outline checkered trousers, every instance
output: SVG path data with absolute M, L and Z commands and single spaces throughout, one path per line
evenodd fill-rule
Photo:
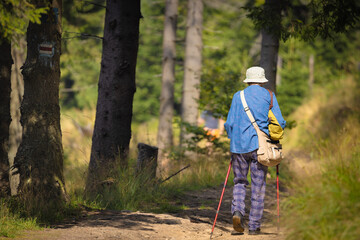
M 234 154 L 233 152 L 231 156 L 234 175 L 234 180 L 233 197 L 231 211 L 233 215 L 235 211 L 239 211 L 245 217 L 245 205 L 246 187 L 249 183 L 247 180 L 247 176 L 250 166 L 251 178 L 251 205 L 249 217 L 249 230 L 255 230 L 260 227 L 262 215 L 263 215 L 266 180 L 266 176 L 268 168 L 257 161 L 257 155 L 256 150 L 250 153 L 240 154 Z

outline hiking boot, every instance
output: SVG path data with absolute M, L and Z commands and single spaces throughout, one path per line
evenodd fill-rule
M 261 230 L 262 229 L 258 228 L 255 230 L 249 230 L 249 235 L 257 235 L 261 234 Z
M 235 211 L 233 215 L 232 222 L 233 220 L 233 226 L 234 230 L 241 233 L 244 232 L 244 221 L 243 217 L 244 218 L 239 211 Z

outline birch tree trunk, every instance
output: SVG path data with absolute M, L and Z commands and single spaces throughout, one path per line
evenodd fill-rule
M 276 93 L 276 80 L 277 62 L 279 46 L 279 36 L 275 35 L 267 29 L 262 29 L 261 32 L 262 36 L 261 53 L 260 65 L 265 71 L 265 75 L 269 82 L 264 85 L 264 87 Z M 276 14 L 276 16 L 280 16 L 281 12 L 280 0 L 266 0 L 264 5 L 265 11 L 269 14 Z M 280 28 L 281 24 L 282 23 L 278 23 Z
M 118 167 L 127 167 L 127 159 L 131 134 L 131 128 L 133 97 L 136 89 L 135 78 L 135 71 L 137 58 L 139 34 L 139 21 L 141 17 L 140 6 L 140 0 L 135 0 L 131 1 L 125 0 L 107 0 L 104 32 L 103 45 L 101 68 L 98 87 L 98 95 L 96 115 L 89 168 L 86 189 L 88 193 L 96 193 L 101 190 L 101 186 L 100 182 L 113 175 Z
M 162 85 L 160 101 L 159 126 L 157 135 L 158 157 L 158 164 L 157 175 L 166 174 L 169 170 L 169 162 L 165 152 L 173 146 L 173 140 L 172 121 L 174 109 L 174 94 L 175 72 L 176 46 L 175 44 L 176 36 L 177 19 L 178 9 L 178 0 L 167 0 L 166 2 L 163 41 L 163 55 L 162 78 Z
M 203 47 L 202 38 L 203 4 L 202 0 L 189 0 L 188 5 L 187 25 L 186 36 L 184 76 L 182 95 L 182 103 L 181 120 L 192 125 L 196 125 L 198 116 L 198 101 L 200 94 L 200 82 L 202 62 L 202 45 Z M 182 127 L 180 139 L 182 144 L 191 138 L 191 134 L 186 132 Z
M 10 111 L 10 104 L 11 82 L 11 67 L 13 63 L 11 52 L 11 43 L 5 39 L 1 39 L 0 46 L 0 105 L 0 198 L 10 195 L 9 169 L 8 150 L 9 128 L 11 120 Z
M 58 209 L 67 199 L 65 189 L 63 171 L 63 159 L 62 138 L 60 124 L 59 89 L 60 73 L 61 37 L 62 30 L 61 27 L 62 0 L 54 0 L 48 2 L 50 7 L 47 13 L 42 15 L 40 24 L 29 23 L 27 31 L 27 55 L 25 63 L 22 67 L 22 72 L 24 80 L 24 96 L 21 105 L 21 123 L 23 127 L 23 139 L 20 145 L 13 164 L 18 168 L 20 175 L 19 193 L 25 203 L 29 208 L 41 210 L 45 214 L 49 214 L 49 210 Z M 43 7 L 46 2 L 40 1 L 34 1 L 35 7 Z

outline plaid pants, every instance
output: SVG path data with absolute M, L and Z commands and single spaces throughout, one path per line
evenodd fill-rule
M 249 230 L 255 230 L 260 227 L 262 215 L 263 215 L 266 180 L 266 176 L 268 168 L 257 161 L 257 155 L 256 150 L 252 152 L 243 154 L 236 154 L 232 153 L 231 157 L 232 161 L 234 176 L 234 180 L 233 197 L 231 211 L 233 215 L 235 211 L 239 211 L 245 217 L 245 206 L 246 186 L 250 183 L 246 180 L 250 165 L 251 177 L 251 205 L 249 217 Z

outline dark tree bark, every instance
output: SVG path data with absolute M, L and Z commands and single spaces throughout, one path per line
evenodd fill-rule
M 266 77 L 269 82 L 264 85 L 264 87 L 276 93 L 276 79 L 277 63 L 277 59 L 279 47 L 279 36 L 276 35 L 268 29 L 262 29 L 261 31 L 262 37 L 261 52 L 260 67 L 264 68 Z M 264 8 L 265 12 L 270 16 L 281 16 L 281 0 L 266 0 Z M 278 22 L 277 24 L 281 29 L 281 22 Z M 275 20 L 281 19 L 281 17 L 274 17 Z
M 0 198 L 10 195 L 9 169 L 8 150 L 9 128 L 11 120 L 10 113 L 10 105 L 11 83 L 11 68 L 13 61 L 11 55 L 11 43 L 7 40 L 1 38 L 0 47 L 0 110 Z
M 22 68 L 22 72 L 24 80 L 24 96 L 21 105 L 21 123 L 23 127 L 23 138 L 14 161 L 14 165 L 18 168 L 20 175 L 19 194 L 30 208 L 35 209 L 39 209 L 45 213 L 50 209 L 61 207 L 65 201 L 66 197 L 63 173 L 63 159 L 62 138 L 60 124 L 59 89 L 60 73 L 61 37 L 62 30 L 61 27 L 61 12 L 62 0 L 48 1 L 50 7 L 48 13 L 41 16 L 41 24 L 30 23 L 27 30 L 27 55 L 25 63 Z M 45 3 L 42 1 L 34 1 L 36 7 L 42 7 Z
M 198 111 L 198 100 L 200 96 L 200 84 L 202 61 L 202 32 L 203 10 L 203 4 L 202 0 L 189 0 L 188 5 L 187 25 L 186 36 L 184 76 L 182 98 L 182 106 L 181 117 L 182 121 L 193 125 L 197 125 Z M 190 139 L 192 135 L 188 133 L 182 127 L 180 138 L 182 143 L 183 143 Z
M 169 170 L 169 163 L 168 159 L 165 155 L 166 150 L 167 150 L 173 146 L 173 140 L 172 123 L 174 108 L 174 94 L 175 72 L 176 44 L 175 46 L 176 35 L 178 4 L 178 0 L 167 0 L 166 2 L 163 41 L 163 55 L 162 78 L 162 87 L 160 101 L 159 126 L 157 137 L 157 144 L 159 149 L 158 156 L 158 177 L 162 173 L 166 174 Z
M 137 57 L 139 33 L 139 19 L 141 18 L 140 5 L 140 0 L 129 1 L 127 0 L 107 0 L 105 22 L 101 68 L 98 87 L 98 96 L 96 117 L 92 142 L 92 147 L 86 188 L 88 193 L 99 192 L 101 187 L 98 183 L 112 175 L 119 166 L 126 167 L 131 131 L 132 109 L 133 97 L 136 89 L 135 78 L 135 72 Z
M 11 50 L 14 63 L 12 68 L 11 81 L 11 94 L 10 111 L 12 120 L 10 125 L 9 134 L 9 153 L 8 153 L 10 168 L 10 179 L 11 194 L 16 196 L 19 183 L 19 174 L 12 174 L 18 170 L 10 167 L 14 164 L 14 159 L 16 155 L 17 151 L 22 139 L 22 127 L 20 121 L 21 114 L 20 113 L 20 108 L 22 99 L 24 92 L 24 85 L 23 78 L 20 67 L 24 64 L 26 56 L 26 44 L 25 37 L 23 37 L 18 41 L 17 45 L 13 44 Z

